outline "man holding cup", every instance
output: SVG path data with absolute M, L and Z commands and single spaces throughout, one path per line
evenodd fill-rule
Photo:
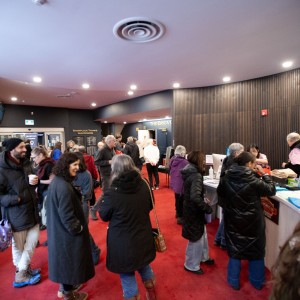
M 29 160 L 25 158 L 26 150 L 26 145 L 20 138 L 10 138 L 1 144 L 6 148 L 0 155 L 0 203 L 3 214 L 8 220 L 11 225 L 13 233 L 12 246 L 12 253 L 13 263 L 16 268 L 15 279 L 13 283 L 13 287 L 21 287 L 38 283 L 41 277 L 40 273 L 40 269 L 31 269 L 30 264 L 39 236 L 39 219 L 37 201 L 35 191 L 38 180 L 37 176 L 33 175 L 33 171 Z

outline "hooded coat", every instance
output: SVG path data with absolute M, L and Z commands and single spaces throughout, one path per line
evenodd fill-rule
M 108 270 L 115 273 L 125 273 L 135 271 L 149 264 L 155 259 L 156 253 L 149 214 L 152 209 L 152 202 L 149 188 L 145 182 L 137 171 L 129 171 L 122 174 L 112 182 L 110 188 L 105 191 L 101 201 L 99 213 L 103 221 L 109 221 L 107 233 L 107 252 L 106 265 Z
M 265 255 L 265 246 L 266 242 L 265 231 L 265 219 L 261 199 L 262 196 L 273 196 L 276 192 L 275 186 L 270 176 L 266 175 L 260 178 L 257 175 L 253 170 L 247 167 L 234 164 L 225 172 L 225 176 L 221 177 L 220 183 L 217 189 L 217 191 L 224 213 L 225 238 L 229 256 L 235 259 L 239 259 L 256 260 L 263 259 Z
M 5 208 L 5 212 L 8 220 L 14 232 L 22 231 L 31 228 L 36 225 L 39 221 L 37 202 L 35 191 L 36 186 L 29 185 L 29 180 L 28 175 L 33 173 L 30 163 L 26 158 L 20 165 L 8 159 L 8 152 L 5 151 L 0 154 L 0 205 Z M 19 197 L 21 200 L 17 201 Z
M 59 176 L 55 176 L 48 188 L 47 203 L 47 224 L 48 246 L 48 255 L 49 277 L 52 281 L 59 283 L 74 285 L 80 284 L 85 282 L 93 277 L 95 273 L 91 250 L 89 232 L 85 216 L 84 215 L 81 202 L 81 193 L 75 189 L 70 182 L 68 182 Z
M 171 179 L 170 180 L 170 188 L 177 194 L 182 195 L 184 191 L 184 185 L 181 173 L 181 171 L 187 164 L 188 166 L 188 161 L 183 157 L 180 155 L 176 155 L 171 158 L 169 166 Z
M 184 184 L 184 192 L 183 215 L 183 219 L 182 236 L 192 242 L 198 241 L 202 236 L 204 232 L 205 218 L 205 213 L 209 214 L 212 212 L 212 208 L 204 202 L 204 196 L 203 177 L 196 165 L 189 163 L 181 172 L 183 178 Z

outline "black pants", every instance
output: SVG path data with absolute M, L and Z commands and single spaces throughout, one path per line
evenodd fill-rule
M 150 163 L 146 163 L 146 167 L 148 175 L 150 186 L 151 188 L 154 187 L 153 184 L 153 175 L 155 179 L 155 187 L 159 187 L 159 180 L 158 169 L 158 165 L 156 165 L 152 166 Z
M 176 217 L 178 218 L 182 218 L 183 216 L 183 207 L 184 195 L 179 194 L 175 193 L 175 201 Z

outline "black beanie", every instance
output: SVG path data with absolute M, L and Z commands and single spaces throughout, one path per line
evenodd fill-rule
M 4 146 L 6 151 L 10 151 L 17 147 L 22 141 L 23 143 L 23 140 L 18 138 L 11 138 L 9 139 L 8 139 L 4 141 L 3 140 L 2 146 Z

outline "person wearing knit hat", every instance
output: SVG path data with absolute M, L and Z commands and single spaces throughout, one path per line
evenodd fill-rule
M 4 141 L 3 141 L 2 145 L 5 147 L 5 151 L 10 151 L 17 147 L 19 144 L 23 142 L 24 141 L 18 138 L 11 138 L 9 139 L 8 139 Z
M 13 286 L 18 288 L 38 283 L 41 280 L 40 269 L 31 269 L 30 264 L 39 236 L 39 220 L 37 200 L 35 194 L 35 189 L 38 183 L 38 178 L 33 174 L 33 170 L 29 160 L 25 159 L 26 151 L 26 145 L 20 138 L 12 138 L 4 141 L 2 144 L 6 150 L 0 153 L 0 206 L 4 207 L 4 217 L 7 218 L 11 226 L 13 234 L 12 247 L 12 253 L 13 263 L 16 268 L 15 277 Z

